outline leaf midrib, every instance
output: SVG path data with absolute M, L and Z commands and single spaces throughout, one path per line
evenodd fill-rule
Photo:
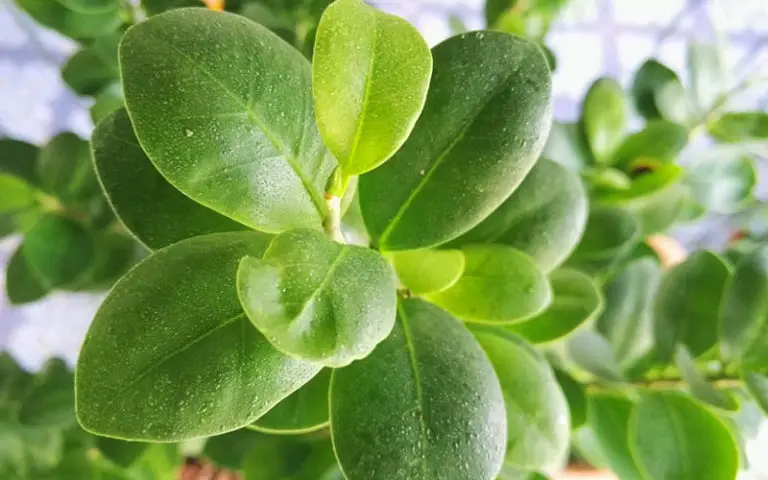
M 429 478 L 427 470 L 426 450 L 427 444 L 427 433 L 426 423 L 424 418 L 423 395 L 421 384 L 421 379 L 417 363 L 415 348 L 413 342 L 412 335 L 406 314 L 401 304 L 399 302 L 397 308 L 404 332 L 405 346 L 408 353 L 415 385 L 416 395 L 416 401 L 418 405 L 418 412 L 422 467 L 422 478 L 426 479 Z

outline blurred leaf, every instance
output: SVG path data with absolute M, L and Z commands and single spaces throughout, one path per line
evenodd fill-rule
M 0 213 L 0 239 L 1 239 L 14 233 L 18 228 L 14 214 L 10 213 Z
M 754 112 L 741 112 L 727 113 L 708 125 L 710 134 L 716 139 L 722 142 L 726 142 L 763 141 L 768 140 L 768 113 L 756 111 Z
M 36 301 L 44 297 L 50 290 L 33 270 L 23 253 L 23 243 L 12 255 L 9 260 L 5 274 L 5 286 L 7 296 L 11 305 L 19 305 Z
M 468 28 L 461 17 L 453 13 L 449 15 L 448 21 L 450 29 L 452 34 L 455 35 L 467 32 Z
M 626 131 L 629 113 L 629 108 L 626 96 L 620 85 L 613 79 L 604 77 L 593 83 L 586 95 L 583 104 L 581 122 L 589 145 L 598 163 L 607 164 L 612 163 L 612 155 L 619 146 Z
M 683 185 L 682 200 L 681 199 L 682 207 L 676 222 L 693 222 L 701 219 L 707 212 L 706 207 L 700 204 L 693 195 L 691 188 L 686 185 Z
M 5 174 L 9 174 L 21 178 L 31 185 L 39 185 L 39 179 L 37 170 L 38 156 L 39 149 L 34 145 L 17 140 L 2 138 L 0 141 L 0 173 Z
M 182 460 L 178 445 L 174 444 L 149 444 L 142 454 L 126 473 L 129 478 L 125 480 L 149 480 L 170 479 L 174 478 L 178 475 Z
M 36 189 L 24 180 L 18 177 L 7 174 L 0 174 L 0 214 L 13 213 L 33 206 L 37 201 L 37 193 Z
M 687 64 L 690 83 L 690 97 L 697 109 L 698 115 L 704 117 L 724 90 L 725 82 L 725 74 L 723 62 L 719 49 L 715 46 L 692 41 L 688 46 L 687 57 Z
M 365 227 L 360 208 L 359 199 L 359 195 L 354 195 L 350 203 L 349 208 L 342 217 L 341 228 L 347 242 L 354 245 L 358 245 L 368 247 L 370 244 L 370 239 Z
M 588 424 L 593 432 L 600 450 L 611 469 L 623 480 L 646 480 L 635 461 L 628 445 L 628 436 L 631 413 L 634 407 L 633 402 L 617 393 L 610 393 L 596 392 L 588 394 Z M 665 431 L 663 435 L 669 435 Z
M 79 290 L 99 290 L 108 288 L 130 268 L 137 259 L 135 244 L 132 238 L 115 232 L 106 231 L 97 233 L 93 238 L 95 243 L 95 253 L 92 262 L 77 283 L 70 286 Z
M 458 281 L 464 271 L 465 259 L 463 252 L 459 250 L 426 250 L 395 252 L 388 255 L 391 260 L 400 281 L 413 293 L 417 295 L 440 292 L 449 288 Z
M 619 364 L 612 350 L 611 346 L 605 338 L 597 332 L 589 330 L 582 330 L 569 337 L 566 342 L 566 353 L 575 365 L 601 380 L 611 383 L 621 383 L 625 380 L 620 372 Z
M 632 93 L 637 111 L 648 120 L 659 118 L 684 124 L 688 122 L 690 116 L 688 100 L 683 91 L 683 87 L 676 73 L 656 60 L 651 59 L 646 61 L 640 68 L 635 75 L 632 88 Z M 671 95 L 672 92 L 678 92 L 683 95 Z
M 630 250 L 640 239 L 638 222 L 631 213 L 616 208 L 590 208 L 587 224 L 582 240 L 566 263 L 566 266 L 584 270 L 588 273 L 610 266 L 616 258 Z
M 640 159 L 651 159 L 663 162 L 674 162 L 677 156 L 688 143 L 688 131 L 680 125 L 662 120 L 654 120 L 645 125 L 644 129 L 625 138 L 614 155 L 612 163 L 617 166 L 630 167 L 636 161 Z
M 101 120 L 124 106 L 124 98 L 122 92 L 122 88 L 119 82 L 115 82 L 108 85 L 95 96 L 95 100 L 90 109 L 91 118 L 94 125 L 98 125 Z
M 566 398 L 569 408 L 571 429 L 574 430 L 582 426 L 587 420 L 587 398 L 585 388 L 578 382 L 565 372 L 561 370 L 555 369 L 554 374 Z
M 687 384 L 691 394 L 700 401 L 723 410 L 732 412 L 738 410 L 739 406 L 735 399 L 727 392 L 721 391 L 715 388 L 699 370 L 694 359 L 684 346 L 678 345 L 675 357 L 675 362 L 680 372 L 680 376 Z
M 273 438 L 258 432 L 251 431 L 246 428 L 237 430 L 226 434 L 213 436 L 208 439 L 205 444 L 203 455 L 208 458 L 218 466 L 236 470 L 241 470 L 246 460 L 253 449 L 258 443 L 263 441 L 267 438 Z
M 278 479 L 283 480 L 321 480 L 332 471 L 337 469 L 331 442 L 303 442 L 295 440 L 290 437 L 266 437 L 257 442 L 247 455 L 243 470 L 246 480 Z
M 548 65 L 551 72 L 555 72 L 557 67 L 557 59 L 552 49 L 548 47 L 543 43 L 539 45 L 544 55 Z
M 555 121 L 552 125 L 547 142 L 541 155 L 541 157 L 550 159 L 559 163 L 577 174 L 586 167 L 595 163 L 594 159 L 589 149 L 585 135 L 579 123 L 562 123 Z
M 654 194 L 629 203 L 626 208 L 633 213 L 638 220 L 640 225 L 640 229 L 643 235 L 648 235 L 656 233 L 663 233 L 680 218 L 687 204 L 687 189 L 682 185 L 678 183 L 665 188 Z
M 743 377 L 746 388 L 749 393 L 765 414 L 768 414 L 768 375 L 764 375 L 749 371 L 743 371 Z
M 622 370 L 629 368 L 638 361 L 653 348 L 653 322 L 651 303 L 655 295 L 661 272 L 657 261 L 646 257 L 631 262 L 604 287 L 605 309 L 597 321 L 596 328 L 608 341 Z
M 28 471 L 27 459 L 25 457 L 25 447 L 24 442 L 19 433 L 19 426 L 13 421 L 12 410 L 5 406 L 0 406 L 0 478 L 9 479 L 26 479 Z
M 678 181 L 684 171 L 680 166 L 668 163 L 662 163 L 656 160 L 648 159 L 643 159 L 630 166 L 630 169 L 637 169 L 642 172 L 635 175 L 632 180 L 629 188 L 601 194 L 598 199 L 601 204 L 615 206 L 635 206 L 640 204 L 657 194 L 670 187 Z
M 603 307 L 603 297 L 599 288 L 590 277 L 576 270 L 564 268 L 553 272 L 549 278 L 554 295 L 552 303 L 545 311 L 532 318 L 521 323 L 505 326 L 505 330 L 516 333 L 533 343 L 542 343 L 560 339 L 568 335 L 582 325 L 586 324 L 599 315 Z
M 53 138 L 41 150 L 39 160 L 38 170 L 42 187 L 48 192 L 65 202 L 76 202 L 85 200 L 99 193 L 99 187 L 91 159 L 91 155 L 88 142 L 71 133 L 62 133 Z
M 50 359 L 36 376 L 32 384 L 24 396 L 19 414 L 19 420 L 23 425 L 53 428 L 66 428 L 76 425 L 74 409 L 74 376 L 62 359 Z
M 200 0 L 140 0 L 141 5 L 146 11 L 148 15 L 155 15 L 171 9 L 186 7 L 197 7 L 201 6 Z
M 284 399 L 249 427 L 266 433 L 283 434 L 296 434 L 314 431 L 327 426 L 329 421 L 329 394 L 331 369 L 323 369 L 310 381 Z
M 486 18 L 488 27 L 506 32 L 540 41 L 544 38 L 548 31 L 552 22 L 561 9 L 567 4 L 567 0 L 489 0 L 486 4 Z
M 112 462 L 121 467 L 126 468 L 130 466 L 138 460 L 151 444 L 142 442 L 133 442 L 105 437 L 96 437 L 96 448 L 108 459 Z
M 110 83 L 119 79 L 119 68 L 117 55 L 119 41 L 121 37 L 120 32 L 96 38 L 93 42 L 78 51 L 68 59 L 61 72 L 62 78 L 67 85 L 76 93 L 80 95 L 93 95 L 97 93 Z
M 32 381 L 33 376 L 20 367 L 9 353 L 5 352 L 0 352 L 0 420 L 5 415 L 15 415 L 17 406 L 23 394 L 28 388 Z
M 658 360 L 665 363 L 672 361 L 677 344 L 684 345 L 694 357 L 699 357 L 717 344 L 720 306 L 727 283 L 731 277 L 730 268 L 719 256 L 708 251 L 699 251 L 688 257 L 686 261 L 665 272 L 660 284 L 653 308 L 655 340 Z
M 636 462 L 647 478 L 658 480 L 723 480 L 736 478 L 739 464 L 737 445 L 727 427 L 712 413 L 689 397 L 677 392 L 647 392 L 632 413 L 629 431 L 629 445 Z
M 752 159 L 746 156 L 729 155 L 725 153 L 721 155 L 713 155 L 698 159 L 687 169 L 685 182 L 689 185 L 696 201 L 712 212 L 724 214 L 732 214 L 742 209 L 752 196 L 757 184 L 757 173 Z
M 76 39 L 93 38 L 114 32 L 122 24 L 121 7 L 121 0 L 109 0 L 109 8 L 94 9 L 90 10 L 73 8 L 64 2 L 48 0 L 15 0 L 18 5 L 40 24 L 55 30 L 64 35 Z

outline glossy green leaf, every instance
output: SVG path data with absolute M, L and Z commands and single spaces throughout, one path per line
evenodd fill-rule
M 36 275 L 42 286 L 48 290 L 55 288 L 65 287 L 76 283 L 88 269 L 95 256 L 94 236 L 75 221 L 62 217 L 49 215 L 41 218 L 33 228 L 28 232 L 22 245 L 22 250 L 26 263 Z
M 95 100 L 90 109 L 90 115 L 93 123 L 97 125 L 105 118 L 114 112 L 124 107 L 124 99 L 120 83 L 112 83 L 107 86 L 95 96 Z
M 720 325 L 719 336 L 721 351 L 724 361 L 741 363 L 746 367 L 763 368 L 768 366 L 768 316 L 766 312 L 768 308 L 768 248 L 761 247 L 743 258 L 734 271 L 732 277 L 723 294 L 720 307 Z
M 577 268 L 581 266 L 590 270 L 610 263 L 618 256 L 630 250 L 639 240 L 640 235 L 638 222 L 631 213 L 613 208 L 591 208 L 589 214 L 586 227 L 580 242 L 571 256 L 568 260 L 567 265 Z
M 464 271 L 465 265 L 464 253 L 459 250 L 419 250 L 397 252 L 389 255 L 400 282 L 414 294 L 419 295 L 440 292 L 454 285 L 459 279 Z
M 7 174 L 0 174 L 0 213 L 12 213 L 29 208 L 36 204 L 37 200 L 37 192 L 35 188 L 24 180 L 18 177 Z
M 613 393 L 590 393 L 588 397 L 588 423 L 594 433 L 600 450 L 612 471 L 616 472 L 617 476 L 623 480 L 645 480 L 646 478 L 641 472 L 633 457 L 628 445 L 628 432 L 631 415 L 634 405 L 630 400 L 623 396 Z M 667 437 L 670 432 L 664 432 Z
M 745 371 L 743 374 L 744 383 L 747 390 L 752 397 L 757 403 L 764 413 L 768 414 L 768 375 L 764 375 L 749 371 Z
M 637 111 L 648 120 L 659 118 L 674 122 L 687 123 L 690 116 L 688 99 L 684 93 L 682 85 L 676 73 L 656 60 L 646 60 L 635 75 L 632 87 L 632 93 Z M 682 95 L 671 96 L 670 92 L 678 92 Z
M 552 293 L 550 285 L 545 275 L 526 254 L 513 248 L 499 245 L 479 245 L 466 247 L 462 250 L 466 260 L 464 272 L 459 280 L 448 289 L 428 295 L 429 300 L 465 321 L 484 323 L 506 323 L 522 321 L 542 312 L 552 302 Z
M 680 372 L 680 376 L 687 385 L 692 396 L 703 402 L 726 411 L 735 411 L 739 409 L 739 405 L 733 397 L 728 392 L 719 390 L 714 386 L 710 382 L 700 371 L 688 349 L 681 345 L 676 349 L 675 358 L 675 363 Z
M 326 366 L 340 367 L 368 355 L 391 331 L 396 315 L 396 284 L 391 267 L 377 252 L 363 247 L 343 245 L 328 239 L 321 231 L 303 229 L 289 231 L 275 237 L 261 259 L 260 255 L 243 258 L 237 273 L 237 287 L 242 306 L 251 322 L 277 349 L 293 357 Z
M 88 142 L 71 133 L 62 133 L 53 138 L 50 142 L 41 149 L 38 168 L 42 187 L 48 192 L 66 202 L 71 202 L 85 200 L 97 194 L 99 189 L 91 158 Z
M 655 120 L 648 123 L 645 128 L 623 140 L 623 141 L 614 155 L 613 161 L 615 165 L 627 167 L 631 169 L 634 162 L 649 159 L 666 162 L 673 162 L 688 142 L 688 132 L 686 128 L 677 124 L 661 120 Z
M 694 357 L 701 356 L 717 344 L 720 306 L 727 284 L 731 277 L 730 268 L 719 256 L 708 251 L 700 251 L 693 254 L 682 263 L 667 271 L 660 283 L 653 307 L 655 342 L 658 359 L 663 362 L 671 361 L 678 344 L 684 345 Z
M 10 139 L 0 138 L 0 173 L 5 174 L 9 174 L 20 178 L 32 185 L 38 185 L 39 181 L 37 169 L 38 153 L 38 147 L 21 141 Z
M 382 12 L 358 0 L 337 0 L 325 10 L 317 30 L 313 58 L 313 89 L 318 126 L 325 143 L 338 160 L 344 177 L 362 174 L 375 168 L 393 155 L 407 139 L 424 105 L 432 69 L 432 58 L 428 46 L 416 28 L 399 17 Z
M 119 466 L 126 468 L 135 463 L 146 451 L 151 444 L 142 442 L 131 442 L 105 437 L 97 437 L 96 442 L 97 449 L 109 460 Z
M 319 227 L 327 213 L 322 193 L 336 162 L 323 145 L 316 127 L 312 102 L 310 65 L 300 53 L 265 28 L 239 16 L 201 9 L 181 9 L 154 16 L 128 30 L 121 43 L 119 53 L 125 100 L 139 142 L 161 174 L 172 184 L 192 199 L 239 222 L 267 232 L 276 232 L 299 227 Z
M 97 93 L 110 83 L 118 79 L 120 75 L 117 54 L 121 35 L 116 33 L 97 38 L 92 43 L 78 51 L 68 59 L 61 72 L 62 78 L 67 85 L 76 93 L 82 95 L 93 95 Z
M 155 253 L 135 267 L 114 286 L 97 313 L 80 351 L 76 380 L 76 404 L 79 422 L 88 430 L 102 435 L 131 440 L 172 441 L 222 433 L 250 424 L 317 374 L 320 368 L 290 358 L 277 351 L 249 323 L 239 304 L 234 281 L 239 261 L 245 255 L 261 256 L 270 237 L 253 232 L 215 234 L 184 240 Z
M 56 428 L 65 428 L 75 425 L 76 421 L 74 413 L 74 381 L 73 374 L 62 359 L 51 359 L 43 367 L 25 393 L 19 412 L 19 420 L 23 425 Z
M 646 257 L 631 262 L 604 286 L 605 298 L 605 309 L 597 321 L 596 328 L 610 343 L 616 359 L 624 369 L 638 361 L 654 347 L 654 340 L 652 303 L 657 291 L 661 271 L 658 262 L 651 258 Z
M 601 313 L 604 303 L 603 295 L 599 288 L 589 276 L 576 270 L 566 268 L 554 271 L 549 278 L 553 292 L 553 301 L 546 310 L 532 318 L 521 323 L 505 326 L 506 330 L 517 333 L 532 343 L 543 343 L 561 339 L 565 337 L 582 325 L 589 323 Z
M 689 397 L 676 392 L 646 393 L 632 413 L 629 431 L 629 445 L 636 462 L 646 478 L 657 480 L 730 480 L 736 478 L 739 465 L 739 455 L 736 442 L 725 424 L 712 413 Z
M 242 470 L 245 475 L 245 480 L 265 480 L 269 479 L 290 480 L 334 480 L 333 472 L 338 472 L 331 443 L 326 441 L 303 442 L 288 438 L 273 438 L 266 437 L 255 444 L 254 448 L 249 452 Z M 339 475 L 338 480 L 344 480 Z
M 329 414 L 328 395 L 330 383 L 331 369 L 324 369 L 306 384 L 283 400 L 249 427 L 266 433 L 285 434 L 293 434 L 310 432 L 327 426 L 329 421 Z
M 19 247 L 11 256 L 6 269 L 5 276 L 5 282 L 6 294 L 10 303 L 14 305 L 19 305 L 32 302 L 42 298 L 50 291 L 33 270 L 29 263 L 24 256 L 22 247 Z
M 565 372 L 561 370 L 555 369 L 554 372 L 555 377 L 567 401 L 568 405 L 570 419 L 571 429 L 574 430 L 582 426 L 587 420 L 587 398 L 585 388 L 578 382 Z
M 757 185 L 757 174 L 753 160 L 745 156 L 724 154 L 710 156 L 698 159 L 686 171 L 686 184 L 690 186 L 693 197 L 702 205 L 710 211 L 723 214 L 733 214 L 742 209 L 753 197 L 753 193 Z
M 72 4 L 64 0 L 16 0 L 16 4 L 20 7 L 37 22 L 66 36 L 78 39 L 98 37 L 116 31 L 123 21 L 121 14 L 121 3 L 112 0 L 109 8 L 92 10 L 72 8 Z
M 582 116 L 581 121 L 588 143 L 595 158 L 599 163 L 608 164 L 612 163 L 612 155 L 621 143 L 627 127 L 629 112 L 629 106 L 626 96 L 621 87 L 615 80 L 606 77 L 596 80 L 586 94 L 582 108 Z
M 701 116 L 705 116 L 718 98 L 725 90 L 725 68 L 722 57 L 717 46 L 694 42 L 689 43 L 687 54 L 687 63 L 690 86 L 690 97 L 697 109 L 697 113 Z
M 489 243 L 509 245 L 529 255 L 543 271 L 550 272 L 565 261 L 580 240 L 586 226 L 588 210 L 588 200 L 579 177 L 554 161 L 542 158 L 536 164 L 515 192 L 487 218 L 467 233 L 448 243 L 448 246 Z
M 550 74 L 544 58 L 538 47 L 532 42 L 499 32 L 474 32 L 450 38 L 433 48 L 434 69 L 425 107 L 409 139 L 389 161 L 360 178 L 360 200 L 365 224 L 374 242 L 382 250 L 411 250 L 443 243 L 468 231 L 495 210 L 517 187 L 536 161 L 546 138 L 551 118 L 550 95 L 551 87 Z
M 566 343 L 566 354 L 577 366 L 597 378 L 610 383 L 622 383 L 624 379 L 621 373 L 619 363 L 608 340 L 596 331 L 582 330 L 569 337 Z
M 574 172 L 578 173 L 588 166 L 594 163 L 594 159 L 588 145 L 583 131 L 579 123 L 563 123 L 554 121 L 552 125 L 547 142 L 541 156 L 552 160 L 559 163 Z
M 768 115 L 764 112 L 756 111 L 754 112 L 739 112 L 727 113 L 708 125 L 709 133 L 716 139 L 723 142 L 734 143 L 748 141 L 763 141 L 768 139 Z
M 506 405 L 508 438 L 505 463 L 526 470 L 554 474 L 560 471 L 565 465 L 569 449 L 570 424 L 567 400 L 561 390 L 549 365 L 541 354 L 519 337 L 496 327 L 473 327 L 473 332 L 492 364 L 500 383 Z
M 502 465 L 507 437 L 504 398 L 492 366 L 476 340 L 459 322 L 437 308 L 419 299 L 410 299 L 400 302 L 398 320 L 392 334 L 369 356 L 333 373 L 330 392 L 331 428 L 336 455 L 346 478 L 376 480 L 452 478 L 458 480 L 489 480 L 495 477 Z
M 103 189 L 114 210 L 124 225 L 143 243 L 154 250 L 187 238 L 211 233 L 242 230 L 246 227 L 195 202 L 170 185 L 155 168 L 141 148 L 134 134 L 128 115 L 124 109 L 120 109 L 103 120 L 94 131 L 92 143 L 95 166 Z

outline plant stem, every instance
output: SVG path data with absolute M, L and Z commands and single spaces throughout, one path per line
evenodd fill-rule
M 328 216 L 325 221 L 324 225 L 324 229 L 328 236 L 333 240 L 340 243 L 347 243 L 341 231 L 341 197 L 329 194 L 325 194 L 324 197 L 328 212 Z

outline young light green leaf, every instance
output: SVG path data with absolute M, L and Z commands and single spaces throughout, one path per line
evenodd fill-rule
M 541 472 L 553 475 L 562 469 L 567 459 L 570 433 L 570 422 L 567 402 L 547 361 L 534 348 L 518 337 L 497 327 L 479 326 L 471 329 L 493 366 L 500 383 L 506 405 L 508 438 L 505 463 L 525 470 Z
M 657 480 L 723 480 L 736 478 L 739 465 L 739 454 L 736 442 L 728 428 L 718 417 L 686 395 L 669 391 L 645 394 L 632 413 L 629 430 L 629 446 L 634 459 L 646 478 Z
M 685 124 L 690 120 L 690 107 L 689 103 L 677 74 L 666 66 L 652 59 L 645 62 L 636 73 L 632 87 L 632 93 L 637 111 L 648 120 L 659 118 L 669 121 Z M 679 93 L 678 95 L 671 95 L 672 92 Z
M 98 194 L 99 188 L 92 162 L 88 142 L 71 133 L 62 133 L 53 138 L 50 142 L 41 149 L 38 168 L 42 188 L 65 202 L 76 202 L 86 200 Z
M 577 245 L 585 229 L 588 211 L 588 199 L 578 176 L 555 162 L 542 157 L 536 164 L 515 192 L 487 218 L 468 232 L 446 245 L 451 246 L 488 243 L 509 245 L 529 255 L 544 272 L 551 272 L 566 259 Z
M 752 197 L 757 184 L 757 174 L 753 160 L 746 156 L 725 153 L 721 155 L 714 155 L 699 159 L 686 170 L 686 184 L 690 187 L 692 194 L 696 201 L 712 212 L 723 214 L 733 214 L 742 209 Z
M 600 450 L 611 469 L 623 480 L 645 480 L 644 476 L 640 471 L 627 444 L 627 438 L 631 413 L 634 406 L 632 402 L 625 397 L 615 393 L 590 393 L 588 397 L 588 424 L 594 433 Z
M 633 165 L 650 159 L 663 162 L 673 162 L 688 142 L 688 133 L 687 129 L 677 124 L 661 120 L 653 120 L 648 123 L 644 129 L 625 138 L 614 155 L 613 163 L 618 166 L 631 169 Z
M 391 331 L 396 315 L 396 283 L 391 267 L 377 252 L 363 247 L 340 244 L 329 239 L 320 231 L 303 229 L 289 231 L 275 237 L 263 256 L 249 256 L 241 260 L 237 275 L 238 293 L 242 306 L 251 322 L 277 349 L 293 357 L 326 366 L 340 367 L 368 355 Z
M 94 131 L 92 140 L 93 156 L 97 173 L 106 196 L 120 220 L 139 240 L 151 249 L 158 249 L 187 238 L 212 233 L 242 230 L 246 227 L 195 202 L 168 183 L 156 169 L 139 145 L 134 133 L 127 113 L 124 109 L 120 109 L 103 120 Z
M 93 95 L 97 93 L 110 83 L 118 79 L 120 75 L 117 55 L 119 42 L 122 35 L 116 33 L 97 38 L 90 44 L 77 52 L 68 59 L 61 72 L 62 78 L 67 85 L 76 93 L 82 95 Z
M 50 359 L 35 377 L 29 389 L 25 392 L 18 415 L 19 422 L 28 426 L 55 428 L 68 428 L 74 426 L 76 422 L 74 411 L 74 376 L 62 359 Z
M 656 294 L 661 272 L 658 262 L 651 258 L 645 257 L 631 262 L 604 286 L 605 298 L 605 309 L 596 322 L 596 329 L 609 341 L 616 359 L 624 370 L 638 361 L 654 347 L 654 340 L 652 302 Z
M 628 101 L 624 92 L 619 84 L 613 79 L 605 77 L 596 81 L 590 88 L 585 97 L 582 109 L 581 124 L 592 152 L 597 162 L 605 164 L 613 163 L 612 155 L 619 146 L 626 132 L 629 113 Z
M 31 185 L 39 186 L 39 180 L 37 166 L 39 149 L 34 145 L 17 140 L 0 138 L 0 173 L 5 174 L 9 174 L 24 180 Z
M 551 304 L 545 311 L 530 319 L 521 323 L 505 326 L 506 330 L 517 333 L 532 343 L 544 343 L 564 338 L 580 326 L 588 323 L 598 316 L 603 309 L 604 303 L 603 295 L 599 288 L 590 277 L 576 270 L 566 269 L 555 270 L 549 277 L 553 292 L 553 300 Z
M 244 224 L 269 233 L 300 227 L 319 227 L 327 214 L 322 193 L 337 163 L 323 145 L 316 127 L 312 102 L 310 65 L 300 53 L 264 27 L 236 15 L 200 9 L 179 9 L 154 16 L 128 30 L 121 43 L 119 53 L 125 101 L 139 142 L 161 174 L 173 185 L 195 201 Z
M 450 38 L 433 48 L 434 69 L 425 107 L 409 139 L 389 161 L 360 178 L 360 200 L 365 223 L 374 243 L 382 250 L 413 250 L 443 243 L 469 230 L 495 210 L 517 187 L 536 161 L 545 141 L 551 120 L 551 86 L 550 73 L 540 49 L 532 42 L 499 32 L 474 32 Z
M 414 294 L 419 295 L 440 292 L 454 285 L 460 279 L 465 267 L 465 256 L 460 250 L 424 250 L 396 252 L 389 255 L 400 282 Z
M 37 192 L 35 188 L 24 180 L 18 177 L 12 175 L 0 173 L 0 213 L 12 213 L 32 207 L 37 203 Z
M 720 312 L 720 326 L 719 335 L 721 351 L 724 360 L 743 364 L 746 368 L 753 367 L 757 369 L 768 367 L 768 316 L 765 312 L 768 308 L 768 248 L 762 246 L 744 257 L 737 266 L 722 298 Z
M 732 412 L 738 410 L 739 406 L 735 399 L 728 392 L 717 390 L 699 370 L 691 354 L 686 347 L 682 345 L 678 345 L 675 355 L 675 363 L 679 369 L 681 378 L 685 381 L 692 395 L 699 400 L 720 409 Z
M 735 143 L 749 141 L 765 141 L 768 137 L 768 113 L 757 111 L 753 112 L 741 112 L 727 113 L 708 125 L 709 133 L 716 139 L 722 142 Z
M 36 275 L 41 285 L 47 290 L 66 287 L 77 283 L 88 270 L 95 258 L 96 251 L 92 234 L 76 222 L 67 218 L 52 215 L 48 215 L 41 218 L 32 229 L 28 232 L 22 245 L 22 250 L 26 263 Z
M 623 383 L 624 378 L 620 371 L 620 366 L 608 340 L 599 333 L 591 330 L 580 330 L 566 340 L 566 354 L 577 366 L 600 380 L 611 383 Z
M 313 58 L 313 90 L 318 127 L 325 143 L 339 162 L 343 177 L 347 178 L 372 170 L 392 156 L 407 139 L 424 105 L 432 69 L 432 58 L 428 46 L 416 28 L 397 16 L 387 14 L 367 5 L 361 0 L 337 0 L 326 9 L 317 28 Z
M 571 429 L 574 430 L 582 426 L 587 420 L 587 404 L 586 389 L 568 374 L 562 370 L 554 369 L 554 375 L 567 401 L 570 418 Z
M 213 234 L 184 240 L 156 252 L 134 268 L 115 285 L 97 313 L 84 342 L 77 365 L 76 386 L 76 403 L 78 419 L 87 430 L 106 436 L 131 440 L 173 441 L 223 433 L 250 424 L 317 374 L 320 368 L 291 358 L 274 349 L 249 323 L 238 300 L 234 281 L 239 261 L 245 255 L 260 256 L 266 249 L 270 237 L 254 232 Z
M 717 46 L 699 43 L 694 41 L 689 44 L 687 54 L 687 63 L 690 85 L 690 97 L 697 110 L 698 115 L 705 116 L 718 98 L 723 92 L 725 88 L 725 73 L 722 56 Z
M 400 302 L 397 322 L 390 336 L 369 356 L 333 373 L 330 396 L 332 437 L 337 458 L 346 477 L 373 480 L 426 480 L 438 478 L 450 478 L 458 480 L 492 480 L 501 468 L 507 439 L 507 429 L 503 394 L 492 366 L 476 340 L 458 321 L 439 309 L 419 299 L 412 298 Z
M 76 39 L 84 39 L 97 37 L 114 32 L 124 22 L 121 13 L 121 3 L 115 0 L 111 0 L 108 8 L 91 10 L 75 8 L 63 1 L 39 0 L 16 0 L 16 4 L 39 23 L 64 35 Z
M 514 248 L 498 245 L 479 245 L 466 247 L 462 250 L 466 260 L 464 272 L 459 280 L 448 289 L 427 295 L 429 300 L 465 321 L 484 323 L 509 323 L 525 320 L 543 311 L 552 302 L 552 293 L 550 285 L 545 275 L 533 262 L 531 258 Z
M 653 328 L 658 361 L 667 362 L 672 360 L 678 344 L 684 345 L 693 357 L 699 357 L 717 344 L 720 306 L 731 274 L 729 266 L 717 255 L 708 251 L 700 251 L 693 254 L 682 263 L 667 271 L 661 281 L 653 306 L 654 324 Z
M 12 254 L 8 263 L 5 274 L 5 282 L 6 294 L 11 305 L 19 305 L 33 302 L 44 297 L 50 291 L 33 270 L 24 256 L 23 251 L 23 245 Z
M 594 163 L 594 159 L 588 145 L 583 131 L 580 124 L 576 123 L 563 123 L 555 121 L 552 125 L 547 142 L 541 156 L 552 160 L 564 166 L 574 173 L 578 173 Z
M 749 371 L 744 371 L 742 374 L 746 389 L 762 410 L 764 412 L 768 415 L 768 375 L 764 375 Z
M 280 434 L 295 434 L 311 432 L 327 426 L 329 421 L 329 412 L 328 397 L 331 369 L 324 369 L 306 384 L 283 400 L 255 422 L 249 428 L 267 433 Z

